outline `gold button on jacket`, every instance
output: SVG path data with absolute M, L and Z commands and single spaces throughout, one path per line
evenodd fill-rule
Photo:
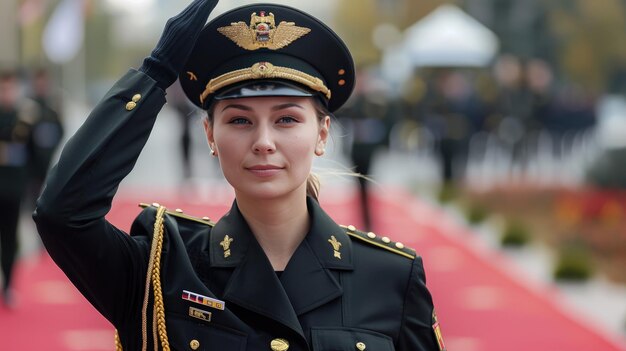
M 273 340 L 272 340 L 270 344 L 270 347 L 272 351 L 287 351 L 289 348 L 289 342 L 286 340 L 281 338 L 277 338 Z

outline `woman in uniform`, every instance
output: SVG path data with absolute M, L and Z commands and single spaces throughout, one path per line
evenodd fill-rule
M 115 84 L 67 144 L 40 197 L 34 217 L 43 240 L 52 257 L 84 295 L 117 329 L 117 349 L 132 350 L 340 350 L 435 350 L 444 349 L 431 297 L 426 287 L 422 262 L 413 250 L 376 235 L 337 225 L 317 203 L 318 183 L 311 174 L 312 159 L 323 155 L 331 123 L 330 114 L 341 106 L 350 95 L 354 81 L 354 68 L 350 53 L 339 37 L 320 21 L 296 9 L 273 4 L 254 4 L 231 10 L 204 25 L 217 0 L 196 0 L 168 22 L 156 48 L 137 71 L 131 70 Z M 231 210 L 216 223 L 168 210 L 157 204 L 145 207 L 135 220 L 128 235 L 104 219 L 120 181 L 131 171 L 165 101 L 164 90 L 179 77 L 188 99 L 208 113 L 204 125 L 212 156 L 218 158 L 227 181 L 233 186 L 236 195 Z

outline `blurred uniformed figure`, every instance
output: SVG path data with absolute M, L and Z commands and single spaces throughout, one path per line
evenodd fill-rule
M 410 351 L 443 349 L 443 342 L 430 293 L 426 288 L 422 259 L 411 249 L 381 236 L 336 224 L 318 204 L 319 185 L 310 172 L 313 159 L 323 155 L 330 130 L 330 113 L 338 109 L 350 95 L 354 82 L 354 66 L 348 49 L 330 28 L 304 12 L 280 5 L 256 4 L 234 9 L 203 25 L 217 1 L 196 0 L 167 24 L 160 42 L 138 71 L 131 70 L 115 84 L 68 143 L 50 176 L 34 215 L 40 234 L 52 257 L 84 295 L 118 329 L 118 350 L 267 350 L 282 351 L 393 350 Z M 120 181 L 130 172 L 165 101 L 164 91 L 179 76 L 188 99 L 208 113 L 203 123 L 211 151 L 236 193 L 231 210 L 216 222 L 186 215 L 182 210 L 169 210 L 158 204 L 146 205 L 131 227 L 129 236 L 104 219 Z
M 375 155 L 388 141 L 388 128 L 387 124 L 389 120 L 388 102 L 386 96 L 382 94 L 363 93 L 357 96 L 350 107 L 343 110 L 339 117 L 350 133 L 352 140 L 349 155 L 353 163 L 355 172 L 363 176 L 358 177 L 360 211 L 365 231 L 372 231 L 372 214 L 369 193 L 371 180 L 366 177 L 370 174 L 372 161 Z
M 189 179 L 193 176 L 192 151 L 192 145 L 191 130 L 192 124 L 195 120 L 195 108 L 186 97 L 178 80 L 173 85 L 168 88 L 167 92 L 168 98 L 168 102 L 173 108 L 180 123 L 179 145 L 182 158 L 183 177 L 185 181 Z
M 14 307 L 14 294 L 11 288 L 13 269 L 18 247 L 18 225 L 20 214 L 21 200 L 25 193 L 28 176 L 28 165 L 32 156 L 31 135 L 33 122 L 36 118 L 38 110 L 33 102 L 20 98 L 20 91 L 18 76 L 13 70 L 0 73 L 0 265 L 2 270 L 3 282 L 1 293 L 3 303 L 9 308 Z
M 31 79 L 32 91 L 32 100 L 36 102 L 39 110 L 38 117 L 33 123 L 32 128 L 32 150 L 33 154 L 30 163 L 30 189 L 32 196 L 27 200 L 35 201 L 39 194 L 42 187 L 53 157 L 62 139 L 64 133 L 64 129 L 61 118 L 59 102 L 53 93 L 49 74 L 44 68 L 36 69 Z

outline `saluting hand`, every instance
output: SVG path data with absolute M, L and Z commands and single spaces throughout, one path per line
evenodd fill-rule
M 157 85 L 164 90 L 174 83 L 179 73 L 182 69 L 188 58 L 202 29 L 206 22 L 210 13 L 215 7 L 219 0 L 195 0 L 181 12 L 168 20 L 166 24 L 160 39 L 150 56 L 145 58 L 140 70 L 148 75 L 152 78 L 157 81 Z

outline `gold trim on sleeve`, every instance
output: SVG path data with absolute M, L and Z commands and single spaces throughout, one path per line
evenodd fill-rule
M 224 87 L 244 81 L 248 80 L 263 79 L 286 79 L 303 85 L 315 91 L 322 92 L 329 100 L 331 97 L 331 92 L 329 88 L 325 86 L 322 80 L 318 78 L 298 70 L 286 67 L 276 66 L 268 62 L 258 62 L 248 68 L 241 69 L 226 73 L 210 80 L 204 91 L 200 96 L 200 102 L 203 103 L 207 96 L 215 92 Z

